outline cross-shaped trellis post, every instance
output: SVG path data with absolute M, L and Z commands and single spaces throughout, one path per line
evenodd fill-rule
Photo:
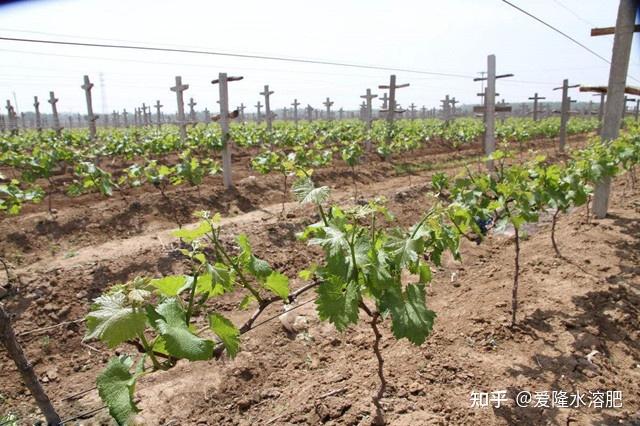
M 162 125 L 161 116 L 161 109 L 163 106 L 160 102 L 158 99 L 155 105 L 156 111 L 156 121 L 157 129 L 160 130 Z
M 189 84 L 183 84 L 182 81 L 181 76 L 175 76 L 175 86 L 171 87 L 170 90 L 176 92 L 177 104 L 177 123 L 180 129 L 180 134 L 181 140 L 184 144 L 187 138 L 186 125 L 184 110 L 184 101 L 183 92 L 189 88 Z
M 196 112 L 194 108 L 197 104 L 192 97 L 191 97 L 188 105 L 189 107 L 189 117 L 191 124 L 195 124 L 197 121 Z
M 426 106 L 423 105 L 421 108 L 421 117 L 422 119 L 426 119 L 427 117 L 427 110 Z
M 553 90 L 562 90 L 561 117 L 560 129 L 559 142 L 559 149 L 561 152 L 565 149 L 567 133 L 567 125 L 569 118 L 570 104 L 569 102 L 568 89 L 573 88 L 579 87 L 579 84 L 569 86 L 569 80 L 564 78 L 562 86 L 554 88 Z
M 636 101 L 635 100 L 635 99 L 625 96 L 624 99 L 623 118 L 628 115 L 627 103 Z
M 338 119 L 341 120 L 343 119 L 344 115 L 344 111 L 342 107 L 340 109 L 339 107 L 338 114 Z
M 136 128 L 140 126 L 140 112 L 138 107 L 135 107 L 134 110 L 134 127 Z
M 396 75 L 390 75 L 390 81 L 388 85 L 379 85 L 378 88 L 381 89 L 389 89 L 388 106 L 388 110 L 382 112 L 387 112 L 386 118 L 388 126 L 387 133 L 387 142 L 390 142 L 395 115 L 397 113 L 403 113 L 403 110 L 396 109 L 397 105 L 396 98 L 396 90 L 402 88 L 409 87 L 409 83 L 404 84 L 400 84 L 400 85 L 396 83 Z
M 487 59 L 487 77 L 474 78 L 474 81 L 485 81 L 486 79 L 487 84 L 484 90 L 484 107 L 474 108 L 474 112 L 484 112 L 485 127 L 484 142 L 485 154 L 489 157 L 495 150 L 496 145 L 495 140 L 495 117 L 496 107 L 495 103 L 496 95 L 496 80 L 500 78 L 512 77 L 513 74 L 496 75 L 496 59 L 495 55 L 489 55 Z M 487 160 L 487 168 L 492 172 L 494 168 L 493 160 Z M 511 110 L 509 106 L 509 111 Z
M 238 108 L 239 114 L 239 116 L 241 123 L 245 123 L 245 115 L 244 110 L 245 112 L 246 107 L 242 102 Z
M 61 135 L 62 127 L 61 128 L 56 104 L 57 104 L 58 100 L 55 96 L 53 91 L 50 91 L 50 96 L 48 101 L 51 105 L 52 110 L 53 126 L 56 133 L 59 137 Z
M 451 101 L 448 94 L 447 96 L 446 94 L 445 99 L 439 101 L 442 103 L 443 119 L 445 122 L 449 122 L 450 116 L 450 103 Z
M 207 124 L 211 121 L 211 114 L 209 110 L 205 107 L 204 111 L 203 112 L 203 117 L 204 117 L 203 121 L 206 125 Z
M 533 119 L 534 121 L 538 121 L 539 116 L 537 115 L 541 112 L 538 108 L 538 101 L 546 99 L 546 97 L 542 97 L 538 96 L 538 93 L 536 92 L 533 97 L 529 97 L 528 99 L 533 101 Z
M 125 128 L 127 128 L 129 127 L 128 118 L 128 113 L 126 109 L 123 109 L 122 115 L 123 117 L 123 124 Z
M 113 126 L 117 128 L 120 127 L 119 122 L 119 114 L 117 111 L 113 110 L 112 113 L 112 120 Z
M 416 118 L 416 110 L 417 112 L 416 106 L 413 102 L 409 105 L 409 109 L 410 113 L 409 117 L 411 120 L 415 120 Z
M 325 105 L 326 111 L 326 118 L 327 120 L 331 120 L 332 119 L 331 114 L 331 107 L 334 103 L 335 102 L 331 101 L 329 97 L 327 97 L 325 102 L 323 102 L 324 107 Z
M 230 77 L 225 73 L 219 73 L 218 79 L 212 81 L 212 84 L 219 84 L 219 94 L 220 116 L 219 123 L 221 128 L 222 140 L 223 179 L 223 182 L 225 189 L 229 189 L 233 187 L 232 176 L 232 151 L 231 142 L 229 136 L 229 122 L 231 118 L 229 111 L 228 86 L 228 82 L 231 82 L 240 80 L 244 77 Z
M 261 110 L 262 106 L 263 106 L 259 100 L 255 106 L 257 111 L 256 116 L 256 120 L 259 124 L 260 123 L 262 119 Z
M 587 110 L 585 111 L 585 115 L 589 116 L 590 117 L 593 113 L 594 115 L 593 108 L 593 100 L 590 100 L 588 104 Z
M 298 121 L 298 107 L 300 104 L 297 99 L 294 99 L 294 101 L 291 105 L 293 108 L 293 117 L 294 123 L 297 127 Z
M 6 100 L 6 106 L 9 125 L 9 129 L 11 134 L 14 135 L 18 134 L 18 128 L 17 117 L 14 108 L 11 104 L 10 100 Z
M 451 111 L 451 118 L 454 118 L 455 120 L 456 112 L 456 104 L 460 103 L 457 101 L 455 97 L 452 97 L 451 101 L 450 99 Z
M 259 94 L 265 97 L 265 113 L 266 129 L 269 134 L 272 129 L 272 119 L 273 117 L 271 112 L 270 101 L 270 95 L 275 92 L 269 90 L 269 85 L 264 85 L 264 91 Z
M 310 122 L 312 122 L 314 109 L 312 106 L 308 104 L 306 108 L 307 120 Z
M 34 96 L 34 105 L 33 103 L 35 110 L 35 122 L 37 131 L 40 132 L 42 131 L 42 125 L 40 109 L 39 108 L 40 104 L 37 96 Z
M 86 118 L 89 128 L 90 136 L 92 140 L 96 138 L 97 129 L 96 128 L 96 120 L 99 118 L 93 113 L 91 90 L 93 88 L 94 84 L 90 82 L 88 75 L 84 75 L 84 82 L 81 87 L 85 92 L 85 96 L 87 108 L 87 114 Z
M 365 94 L 359 97 L 364 99 L 364 107 L 365 105 L 364 114 L 364 119 L 366 123 L 367 137 L 365 143 L 365 147 L 367 151 L 371 151 L 372 147 L 370 133 L 372 126 L 373 116 L 372 103 L 373 99 L 379 96 L 376 94 L 372 94 L 371 89 L 368 88 Z
M 142 105 L 142 109 L 144 125 L 146 126 L 150 126 L 151 124 L 151 106 L 147 106 L 145 102 Z
M 382 97 L 380 97 L 381 102 L 382 100 L 382 105 L 378 115 L 380 118 L 384 117 L 384 113 L 381 111 L 389 109 L 388 108 L 388 104 L 389 98 L 387 93 L 385 92 Z

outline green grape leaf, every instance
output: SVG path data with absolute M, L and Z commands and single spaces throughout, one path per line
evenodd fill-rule
M 400 269 L 405 267 L 412 263 L 416 262 L 418 259 L 418 253 L 422 252 L 424 248 L 424 244 L 423 240 L 412 235 L 405 236 L 398 232 L 392 234 L 388 244 L 391 255 L 393 258 L 393 263 Z
M 358 313 L 359 305 L 361 298 L 359 288 L 357 283 L 351 282 L 345 285 L 343 281 L 338 277 L 334 276 L 329 276 L 326 280 L 321 283 L 317 289 L 318 297 L 316 301 L 318 313 L 321 320 L 327 320 L 333 324 L 339 332 L 346 329 L 348 325 L 357 323 L 359 318 Z
M 342 253 L 349 252 L 349 245 L 345 233 L 333 226 L 320 227 L 324 234 L 320 236 L 310 239 L 308 243 L 310 245 L 321 245 L 327 252 L 329 256 L 334 256 Z
M 231 270 L 225 265 L 221 263 L 215 263 L 217 264 L 208 266 L 206 274 L 199 276 L 196 286 L 196 294 L 208 293 L 208 297 L 212 297 L 221 295 L 232 290 L 233 288 L 235 276 Z
M 282 299 L 286 301 L 289 296 L 289 278 L 285 275 L 275 271 L 273 271 L 267 278 L 265 282 L 264 287 Z
M 173 230 L 172 235 L 183 240 L 187 243 L 189 243 L 204 236 L 212 230 L 211 224 L 207 221 L 202 221 L 196 228 L 189 230 L 190 229 L 185 229 Z
M 146 322 L 146 317 L 144 311 L 136 311 L 131 307 L 126 305 L 126 296 L 121 292 L 103 295 L 95 299 L 92 309 L 86 317 L 87 327 L 87 332 L 83 340 L 98 339 L 106 343 L 110 348 L 114 348 L 121 343 L 136 337 L 144 331 Z
M 331 190 L 326 186 L 316 188 L 311 178 L 307 177 L 303 177 L 295 181 L 292 188 L 292 191 L 299 202 L 303 204 L 310 203 L 320 204 L 324 202 L 328 199 Z
M 419 283 L 422 284 L 427 284 L 431 282 L 432 278 L 432 273 L 430 268 L 428 264 L 421 263 L 418 268 L 419 276 Z
M 129 356 L 123 356 L 110 359 L 104 371 L 100 373 L 96 380 L 98 392 L 100 397 L 108 408 L 110 414 L 119 425 L 127 425 L 133 415 L 140 411 L 136 405 L 133 398 L 134 394 L 136 377 L 129 372 L 133 362 Z
M 221 340 L 228 354 L 231 358 L 235 357 L 239 350 L 240 340 L 240 333 L 236 326 L 229 320 L 220 314 L 213 313 L 209 315 L 209 322 L 210 328 Z
M 158 306 L 157 311 L 163 318 L 155 321 L 155 326 L 165 342 L 165 347 L 168 353 L 177 358 L 184 358 L 192 361 L 199 360 L 206 360 L 212 357 L 214 345 L 212 341 L 201 338 L 192 333 L 186 324 L 186 314 L 176 299 L 167 299 Z
M 239 305 L 239 309 L 242 310 L 246 310 L 252 302 L 257 300 L 256 299 L 254 295 L 249 294 L 244 296 Z
M 417 345 L 421 345 L 430 333 L 432 329 L 436 315 L 433 311 L 427 309 L 425 302 L 425 287 L 421 284 L 411 284 L 406 287 L 406 291 L 404 293 L 399 283 L 388 287 L 381 297 L 381 310 L 390 312 L 392 319 L 392 332 L 397 339 L 406 338 L 413 343 Z
M 153 279 L 148 283 L 157 289 L 158 293 L 164 296 L 171 297 L 177 296 L 180 292 L 184 290 L 187 281 L 187 277 L 183 275 L 174 275 L 170 276 L 166 276 L 162 278 L 158 279 Z
M 241 249 L 239 259 L 246 269 L 259 280 L 263 282 L 273 271 L 267 262 L 253 255 L 252 249 L 247 236 L 242 234 L 237 237 L 237 241 Z

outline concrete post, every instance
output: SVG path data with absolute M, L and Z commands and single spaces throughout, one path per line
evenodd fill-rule
M 601 134 L 602 143 L 608 143 L 618 136 L 625 106 L 624 101 L 624 95 L 635 23 L 636 14 L 638 9 L 638 0 L 620 0 L 616 24 L 608 86 L 604 119 Z M 596 185 L 593 203 L 593 212 L 597 218 L 604 218 L 607 214 L 610 190 L 610 177 Z

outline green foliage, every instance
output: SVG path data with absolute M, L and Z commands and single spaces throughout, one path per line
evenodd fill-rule
M 340 331 L 359 320 L 359 309 L 364 305 L 364 298 L 372 298 L 381 313 L 389 313 L 392 320 L 392 330 L 396 339 L 406 338 L 414 344 L 422 344 L 431 331 L 436 314 L 427 309 L 424 287 L 431 281 L 431 270 L 425 258 L 430 258 L 437 266 L 444 251 L 448 250 L 458 257 L 459 235 L 452 225 L 446 223 L 447 209 L 439 206 L 428 212 L 420 222 L 408 229 L 397 228 L 389 230 L 382 226 L 376 226 L 376 220 L 385 220 L 389 214 L 379 201 L 372 201 L 368 205 L 346 210 L 333 206 L 322 222 L 309 226 L 299 237 L 307 240 L 309 244 L 322 246 L 325 253 L 325 263 L 316 268 L 314 274 L 320 282 L 316 304 L 320 318 L 331 322 Z M 418 283 L 405 286 L 402 279 L 406 273 L 418 275 Z M 313 191 L 309 182 L 304 182 L 305 192 L 309 193 Z M 317 203 L 320 210 L 322 203 Z
M 210 329 L 220 338 L 229 356 L 234 357 L 238 353 L 240 345 L 240 333 L 239 331 L 232 322 L 223 316 L 217 313 L 213 313 L 208 316 Z
M 100 339 L 112 348 L 128 340 L 136 337 L 144 331 L 146 319 L 144 311 L 136 309 L 137 300 L 132 297 L 128 297 L 122 290 L 117 290 L 116 292 L 100 296 L 96 298 L 86 319 L 87 323 L 87 334 L 84 339 Z
M 127 356 L 121 356 L 110 359 L 105 369 L 97 378 L 97 386 L 98 392 L 101 398 L 107 406 L 111 415 L 118 425 L 128 425 L 132 416 L 140 411 L 134 401 L 135 382 L 140 373 L 132 374 L 130 370 L 133 364 L 133 360 Z
M 177 299 L 171 298 L 165 300 L 157 306 L 156 312 L 159 317 L 155 320 L 153 325 L 164 343 L 164 347 L 169 354 L 179 359 L 187 359 L 193 361 L 210 359 L 213 353 L 214 343 L 210 340 L 200 338 L 191 331 L 186 321 L 186 313 Z

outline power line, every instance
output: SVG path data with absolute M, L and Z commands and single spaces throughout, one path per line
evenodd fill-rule
M 560 34 L 571 41 L 607 63 L 610 64 L 610 61 L 574 38 L 564 32 L 541 19 L 519 7 L 507 0 L 500 0 L 503 2 L 519 11 L 524 14 L 528 16 L 541 23 L 552 30 Z
M 168 48 L 145 46 L 136 46 L 121 44 L 108 44 L 79 42 L 21 38 L 9 37 L 0 37 L 0 40 L 19 42 L 74 46 L 106 48 L 149 51 L 162 52 L 195 54 L 232 57 L 236 58 L 268 60 L 321 65 L 389 71 L 441 76 L 460 78 L 473 78 L 472 76 L 460 74 L 447 73 L 401 68 L 397 68 L 369 65 L 363 65 L 323 60 L 302 59 L 296 58 L 289 58 L 278 56 L 255 55 L 204 50 Z
M 590 26 L 595 27 L 596 25 L 584 19 L 571 9 L 565 5 L 559 0 L 553 0 L 556 4 L 570 13 L 579 20 L 586 24 Z
M 612 63 L 607 59 L 588 47 L 574 38 L 557 28 L 541 19 L 529 12 L 519 7 L 511 2 L 507 0 L 500 0 L 504 3 L 514 8 L 524 14 L 530 17 L 544 25 L 555 32 L 557 32 L 577 45 L 581 47 L 593 55 L 604 61 L 608 64 Z M 628 77 L 634 80 L 640 82 L 640 81 L 632 76 Z

